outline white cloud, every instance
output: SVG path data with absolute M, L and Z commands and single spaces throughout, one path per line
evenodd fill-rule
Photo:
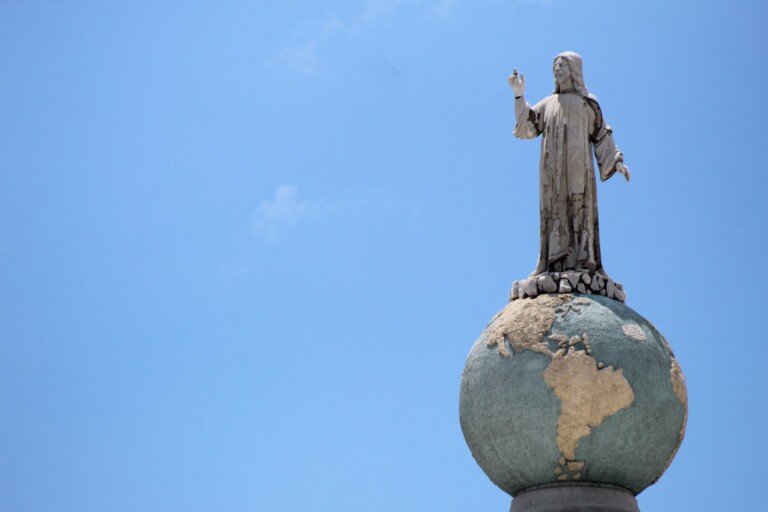
M 253 230 L 269 239 L 274 239 L 280 230 L 286 229 L 296 225 L 302 220 L 317 214 L 322 209 L 322 201 L 316 200 L 299 199 L 296 187 L 292 185 L 281 185 L 275 190 L 273 199 L 261 200 L 253 217 Z

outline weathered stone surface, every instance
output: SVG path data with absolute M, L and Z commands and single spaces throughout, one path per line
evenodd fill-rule
M 688 409 L 687 388 L 684 376 L 678 362 L 673 355 L 670 370 L 670 379 L 672 383 L 673 390 L 679 401 L 684 405 L 685 411 L 685 416 L 679 434 L 679 441 L 676 449 L 670 455 L 665 467 L 653 483 L 655 483 L 668 468 L 675 456 L 684 438 L 687 423 L 688 413 Z M 670 353 L 673 353 L 664 336 L 659 333 Z
M 646 336 L 643 330 L 639 325 L 633 323 L 630 323 L 622 325 L 622 329 L 624 334 L 636 340 L 641 341 L 646 340 Z
M 555 318 L 555 310 L 558 306 L 571 301 L 572 297 L 568 295 L 549 296 L 545 295 L 535 300 L 528 300 L 516 301 L 509 304 L 501 311 L 486 330 L 487 347 L 497 346 L 501 355 L 510 356 L 506 353 L 505 339 L 509 341 L 510 346 L 516 353 L 528 350 L 550 353 L 548 347 L 543 341 L 544 334 L 549 331 Z
M 599 288 L 603 288 L 605 285 L 605 280 L 601 275 L 597 274 L 595 276 L 598 282 L 598 284 Z
M 634 394 L 621 369 L 615 370 L 610 366 L 602 370 L 597 369 L 595 360 L 581 351 L 577 351 L 554 357 L 551 363 L 544 372 L 545 381 L 561 401 L 561 412 L 558 420 L 557 433 L 557 443 L 567 460 L 576 459 L 576 450 L 580 440 L 590 434 L 592 426 L 600 425 L 606 417 L 614 415 L 620 410 L 630 406 L 634 400 Z M 586 385 L 580 386 L 574 385 L 577 381 Z M 601 400 L 595 400 L 595 396 L 600 396 Z
M 670 368 L 670 379 L 672 383 L 673 391 L 682 404 L 684 405 L 687 411 L 688 402 L 687 397 L 687 388 L 684 376 L 677 360 L 673 358 Z
M 520 297 L 519 282 L 520 281 L 514 281 L 512 285 L 512 286 L 510 294 L 510 301 L 518 299 Z
M 538 295 L 537 281 L 535 277 L 533 277 L 526 280 L 525 288 L 525 292 L 528 296 L 532 298 Z
M 597 294 L 609 297 L 623 302 L 618 292 L 619 284 L 597 275 L 591 277 L 588 286 L 581 277 L 588 274 L 571 272 L 564 272 L 560 273 L 547 273 L 512 282 L 509 297 L 510 301 L 528 298 L 532 298 L 544 293 L 570 293 Z
M 549 275 L 544 275 L 539 278 L 538 282 L 539 290 L 545 293 L 554 293 L 558 291 L 558 287 L 553 277 Z
M 585 283 L 586 285 L 590 285 L 592 280 L 591 276 L 587 273 L 585 272 L 581 274 L 581 281 Z
M 616 173 L 622 174 L 629 181 L 630 175 L 620 151 L 614 142 L 611 129 L 604 120 L 597 102 L 584 85 L 581 56 L 573 52 L 564 52 L 556 57 L 553 67 L 555 78 L 555 92 L 532 107 L 523 97 L 525 83 L 515 71 L 508 81 L 515 92 L 515 137 L 526 139 L 541 136 L 540 183 L 540 225 L 542 236 L 536 273 L 584 268 L 602 270 L 597 211 L 597 192 L 594 159 L 598 161 L 600 180 L 606 180 Z

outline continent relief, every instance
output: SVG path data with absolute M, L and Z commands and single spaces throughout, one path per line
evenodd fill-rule
M 557 424 L 557 445 L 566 460 L 580 469 L 584 462 L 576 461 L 576 451 L 580 440 L 591 433 L 591 429 L 600 425 L 605 419 L 630 406 L 634 400 L 634 393 L 622 370 L 604 366 L 593 357 L 588 335 L 568 337 L 554 333 L 547 338 L 558 343 L 554 351 L 543 337 L 550 331 L 557 315 L 565 315 L 571 312 L 577 313 L 592 302 L 582 298 L 575 298 L 569 294 L 541 296 L 536 300 L 514 301 L 504 308 L 494 320 L 488 333 L 487 346 L 497 346 L 501 356 L 509 358 L 511 354 L 506 347 L 508 343 L 513 352 L 534 351 L 548 356 L 551 360 L 544 372 L 544 381 L 561 403 L 561 410 Z M 580 479 L 581 473 L 572 473 L 573 479 Z M 561 478 L 566 480 L 567 474 L 563 472 Z

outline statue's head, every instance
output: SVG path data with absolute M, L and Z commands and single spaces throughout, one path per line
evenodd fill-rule
M 555 81 L 555 86 L 554 93 L 573 92 L 586 96 L 588 92 L 583 80 L 583 65 L 581 56 L 574 52 L 568 51 L 556 56 L 553 65 L 553 70 Z

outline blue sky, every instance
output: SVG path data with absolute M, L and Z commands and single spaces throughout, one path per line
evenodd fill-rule
M 759 354 L 766 303 L 763 272 L 768 214 L 765 164 L 766 4 L 757 0 L 641 2 L 615 1 L 410 0 L 282 2 L 8 2 L 0 9 L 0 511 L 280 511 L 507 510 L 510 499 L 484 476 L 464 443 L 458 420 L 458 389 L 467 352 L 487 321 L 505 304 L 510 283 L 534 270 L 538 248 L 538 142 L 513 139 L 513 95 L 505 80 L 515 66 L 527 75 L 527 96 L 535 101 L 552 92 L 551 59 L 566 49 L 583 55 L 586 85 L 599 99 L 634 177 L 629 185 L 618 177 L 598 185 L 603 258 L 607 271 L 628 290 L 628 304 L 665 332 L 687 377 L 690 405 L 687 437 L 674 463 L 659 483 L 638 496 L 642 511 L 758 510 L 768 499 L 761 463 L 768 458 L 765 363 Z

